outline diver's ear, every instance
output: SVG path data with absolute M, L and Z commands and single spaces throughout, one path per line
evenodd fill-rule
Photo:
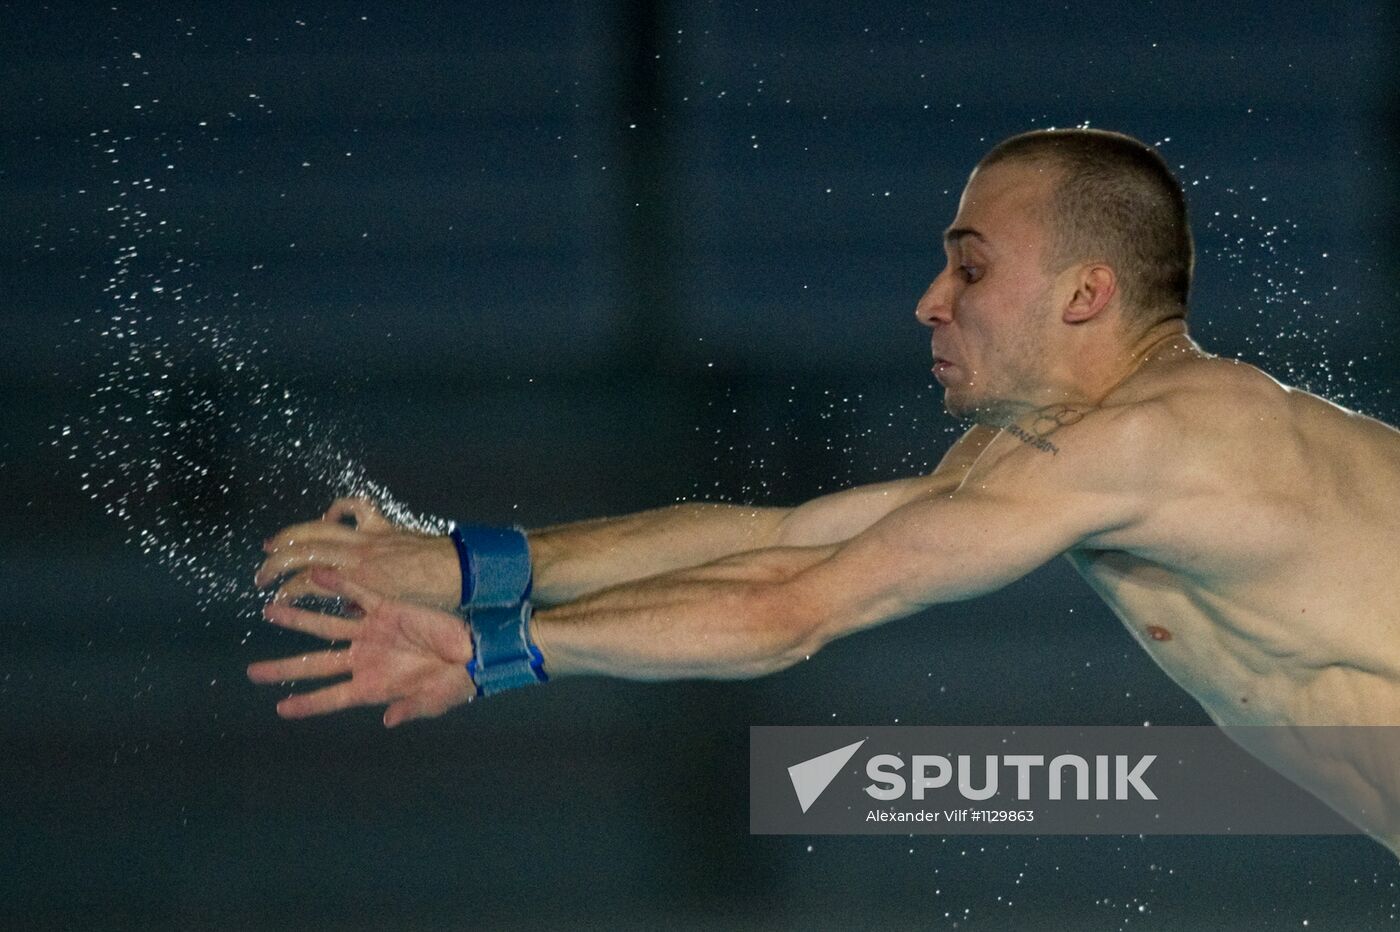
M 1062 321 L 1071 324 L 1083 323 L 1099 315 L 1110 302 L 1117 292 L 1115 271 L 1109 266 L 1099 262 L 1078 267 L 1075 271 L 1074 290 L 1064 310 Z

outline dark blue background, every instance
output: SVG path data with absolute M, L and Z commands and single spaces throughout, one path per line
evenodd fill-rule
M 81 491 L 83 463 L 54 442 L 56 429 L 96 406 L 113 263 L 138 232 L 107 210 L 127 188 L 146 214 L 134 271 L 151 332 L 177 345 L 189 336 L 172 301 L 143 289 L 158 278 L 236 333 L 269 376 L 350 429 L 367 472 L 424 512 L 535 526 L 700 497 L 779 503 L 929 467 L 953 435 L 928 376 L 928 345 L 912 304 L 941 263 L 940 237 L 970 166 L 998 138 L 1031 127 L 1089 122 L 1156 142 L 1187 184 L 1201 256 L 1192 317 L 1205 343 L 1394 421 L 1397 358 L 1394 16 L 1386 3 L 758 4 L 601 1 L 547 4 L 6 4 L 0 44 L 0 288 L 4 644 L 0 651 L 0 916 L 17 926 L 447 928 L 463 926 L 1264 929 L 1379 927 L 1396 911 L 1395 859 L 1366 839 L 1076 838 L 761 838 L 747 835 L 747 729 L 750 724 L 1189 724 L 1206 722 L 1064 565 L 1053 564 L 1001 592 L 848 639 L 786 674 L 743 684 L 567 681 L 386 734 L 371 711 L 293 725 L 275 719 L 272 693 L 245 683 L 246 662 L 301 648 L 301 640 L 249 623 L 252 599 L 208 601 L 125 541 L 130 532 Z M 252 468 L 241 488 L 263 534 L 323 507 L 321 489 L 268 505 L 256 493 L 258 453 L 225 436 L 227 462 Z M 184 390 L 220 391 L 220 375 L 196 358 L 176 378 Z M 239 539 L 251 573 L 257 537 Z

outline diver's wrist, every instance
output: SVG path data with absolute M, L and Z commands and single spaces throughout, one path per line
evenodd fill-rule
M 456 546 L 447 535 L 429 537 L 426 542 L 422 564 L 424 571 L 425 601 L 446 609 L 458 608 L 461 588 L 461 571 Z
M 541 657 L 543 668 L 551 679 L 556 678 L 567 671 L 556 643 L 551 637 L 551 632 L 557 623 L 548 618 L 549 610 L 536 610 L 529 623 L 529 639 Z

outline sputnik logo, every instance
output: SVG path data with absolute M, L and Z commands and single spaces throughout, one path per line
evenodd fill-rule
M 857 742 L 791 766 L 787 769 L 803 813 L 807 811 L 867 739 L 862 739 Z

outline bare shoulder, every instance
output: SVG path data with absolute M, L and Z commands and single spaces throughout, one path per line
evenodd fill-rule
M 1134 531 L 1107 541 L 1117 549 L 1132 551 L 1167 565 L 1190 569 L 1199 579 L 1238 571 L 1258 575 L 1262 567 L 1280 563 L 1302 538 L 1301 529 L 1318 526 L 1320 505 L 1353 484 L 1359 460 L 1372 445 L 1360 417 L 1311 394 L 1285 386 L 1263 371 L 1241 361 L 1202 355 L 1158 368 L 1129 384 L 1112 400 L 1151 416 L 1149 435 L 1152 501 Z
M 1115 402 L 1151 407 L 1158 413 L 1158 428 L 1179 440 L 1176 446 L 1165 454 L 1187 469 L 1193 461 L 1224 479 L 1247 474 L 1260 484 L 1294 483 L 1318 466 L 1344 459 L 1378 443 L 1389 446 L 1395 429 L 1300 389 L 1287 386 L 1255 366 L 1237 360 L 1203 355 L 1158 368 L 1130 384 Z
M 1097 517 L 1080 544 L 1097 549 L 1156 549 L 1163 531 L 1177 540 L 1183 514 L 1198 522 L 1210 507 L 1251 497 L 1258 482 L 1241 482 L 1242 477 L 1257 473 L 1291 440 L 1270 440 L 1271 434 L 1288 437 L 1288 390 L 1259 370 L 1241 363 L 1200 355 L 1132 379 L 1097 406 L 1057 404 L 1028 411 L 1007 422 L 968 475 L 963 488 L 999 496 L 1040 496 Z
M 1154 368 L 1126 388 L 1125 397 L 1156 401 L 1177 409 L 1197 424 L 1217 419 L 1247 418 L 1275 414 L 1288 403 L 1292 390 L 1258 368 L 1240 360 L 1223 357 L 1201 355 Z
M 1193 482 L 1205 481 L 1211 476 L 1228 483 L 1242 471 L 1255 474 L 1266 465 L 1275 473 L 1303 460 L 1303 429 L 1338 409 L 1308 394 L 1289 388 L 1255 366 L 1233 359 L 1197 353 L 1147 368 L 1107 399 L 1104 406 L 1133 412 L 1127 418 L 1140 428 L 1137 435 L 1159 469 L 1170 471 L 1177 479 Z
M 1261 438 L 1295 416 L 1300 394 L 1248 363 L 1197 353 L 1139 372 L 1097 405 L 1053 404 L 1019 413 L 998 423 L 999 432 L 977 461 L 972 476 L 978 478 L 1009 473 L 1047 472 L 1087 477 L 1097 484 L 1117 485 L 1154 479 L 1196 457 L 1212 457 L 1223 445 L 1236 460 L 1242 444 L 1255 434 Z
M 966 482 L 977 485 L 1014 483 L 1033 486 L 1048 482 L 1061 489 L 1088 488 L 1105 491 L 1127 489 L 1143 484 L 1158 469 L 1161 448 L 1171 445 L 1177 427 L 1171 408 L 1158 399 L 1137 399 L 1099 406 L 1054 404 L 1027 411 L 1000 424 L 1000 432 L 970 473 Z

